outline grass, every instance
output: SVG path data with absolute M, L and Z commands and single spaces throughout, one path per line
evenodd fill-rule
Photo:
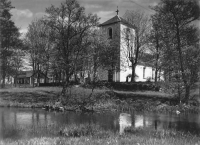
M 62 87 L 37 87 L 33 88 L 20 88 L 0 89 L 0 106 L 15 107 L 31 107 L 35 108 L 36 107 L 40 108 L 47 104 L 52 106 L 56 104 L 61 105 L 67 110 L 79 111 L 83 111 L 83 109 L 87 110 L 102 111 L 106 110 L 113 111 L 133 111 L 131 110 L 140 111 L 147 111 L 170 112 L 174 112 L 177 110 L 184 111 L 188 111 L 199 112 L 199 107 L 189 106 L 184 105 L 180 106 L 175 105 L 171 105 L 171 102 L 173 102 L 173 98 L 169 95 L 165 93 L 149 91 L 145 91 L 141 92 L 139 91 L 135 92 L 117 91 L 112 91 L 104 89 L 95 89 L 91 98 L 87 98 L 91 93 L 91 89 L 84 88 L 80 87 L 73 87 L 67 91 L 67 95 L 72 97 L 66 98 L 68 97 L 64 98 L 62 104 L 58 103 L 59 98 Z
M 199 139 L 195 139 L 195 138 L 188 140 L 184 138 L 177 139 L 171 138 L 160 139 L 152 138 L 145 139 L 142 137 L 135 136 L 133 135 L 134 136 L 119 137 L 115 137 L 115 136 L 105 139 L 94 139 L 90 137 L 72 138 L 67 138 L 61 137 L 51 138 L 43 137 L 39 138 L 35 138 L 28 140 L 10 141 L 0 141 L 0 144 L 15 145 L 196 145 L 200 144 L 200 143 Z
M 191 135 L 192 134 L 187 134 L 179 132 L 171 131 L 151 131 L 144 129 L 127 128 L 124 134 L 122 135 L 117 134 L 119 133 L 113 133 L 109 131 L 106 131 L 101 128 L 97 125 L 82 125 L 78 126 L 74 125 L 68 126 L 63 127 L 60 132 L 58 132 L 59 136 L 54 137 L 50 137 L 44 136 L 27 139 L 11 140 L 5 139 L 7 140 L 2 140 L 1 139 L 0 144 L 17 145 L 28 145 L 26 144 L 33 145 L 134 145 L 181 145 L 195 145 L 200 144 L 200 137 Z
M 23 107 L 41 107 L 44 105 L 51 104 L 57 101 L 59 97 L 60 93 L 62 89 L 61 87 L 36 87 L 34 88 L 20 88 L 4 89 L 0 89 L 0 106 L 4 106 Z M 80 89 L 74 88 L 71 91 L 76 93 L 71 95 L 74 97 L 75 96 L 80 96 L 84 97 L 87 95 L 92 91 L 88 89 L 78 88 Z M 97 90 L 96 92 L 98 92 Z
M 143 96 L 151 98 L 151 97 L 162 98 L 172 98 L 172 96 L 168 94 L 162 92 L 148 91 L 139 91 L 135 92 L 125 91 L 114 91 L 117 93 L 122 94 L 128 97 L 130 97 L 141 96 L 139 97 Z
M 40 107 L 44 105 L 45 103 L 46 102 L 57 99 L 55 97 L 60 93 L 61 89 L 61 88 L 56 87 L 58 88 L 51 87 L 47 88 L 43 87 L 44 88 L 16 88 L 4 89 L 0 89 L 0 106 L 26 107 L 32 107 L 32 106 L 36 107 Z

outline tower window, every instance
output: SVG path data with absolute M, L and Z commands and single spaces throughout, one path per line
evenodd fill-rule
M 108 35 L 109 39 L 112 39 L 112 28 L 108 28 Z

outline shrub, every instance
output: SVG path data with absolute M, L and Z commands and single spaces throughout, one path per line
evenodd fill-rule
M 130 83 L 122 82 L 112 82 L 111 85 L 113 88 L 113 89 L 120 90 L 131 91 L 144 90 L 148 90 L 155 91 L 156 86 L 157 87 L 159 88 L 159 87 L 152 83 L 142 82 L 136 82 L 132 83 L 128 82 Z
M 111 82 L 103 81 L 99 81 L 95 83 L 95 87 L 98 88 L 103 88 L 119 90 L 127 91 L 131 91 L 144 90 L 144 91 L 146 90 L 155 91 L 159 91 L 159 87 L 153 83 L 151 82 Z M 84 84 L 83 87 L 88 88 L 92 88 L 92 84 Z

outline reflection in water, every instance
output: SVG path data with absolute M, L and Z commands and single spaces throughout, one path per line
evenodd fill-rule
M 135 118 L 135 126 L 134 124 L 135 128 L 142 127 L 144 126 L 144 119 L 142 115 L 137 115 Z
M 0 108 L 0 138 L 7 139 L 5 138 L 15 139 L 31 137 L 36 137 L 41 135 L 44 136 L 50 135 L 45 130 L 41 129 L 42 133 L 40 134 L 29 134 L 28 132 L 30 128 L 36 130 L 42 126 L 51 125 L 53 124 L 56 125 L 55 132 L 58 132 L 60 127 L 64 125 L 77 124 L 98 124 L 106 130 L 111 130 L 114 132 L 118 132 L 121 134 L 123 134 L 124 129 L 131 126 L 135 128 L 147 128 L 153 130 L 158 130 L 175 129 L 180 131 L 189 132 L 196 134 L 200 134 L 200 121 L 199 123 L 200 118 L 198 114 L 183 114 L 179 115 L 163 114 L 158 114 L 152 113 L 144 114 L 130 113 L 132 114 L 122 113 L 116 113 L 110 112 L 87 114 L 83 113 L 67 112 L 63 113 L 47 112 L 43 110 L 37 109 L 30 109 L 8 108 Z M 26 128 L 22 131 L 17 129 L 18 128 Z
M 132 123 L 131 115 L 126 113 L 121 113 L 119 117 L 119 121 L 120 129 L 119 131 L 120 135 L 124 133 L 124 129 L 127 127 L 131 127 Z

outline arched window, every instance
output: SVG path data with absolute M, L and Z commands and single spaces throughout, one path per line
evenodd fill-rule
M 112 39 L 112 28 L 108 28 L 108 38 L 111 39 Z

